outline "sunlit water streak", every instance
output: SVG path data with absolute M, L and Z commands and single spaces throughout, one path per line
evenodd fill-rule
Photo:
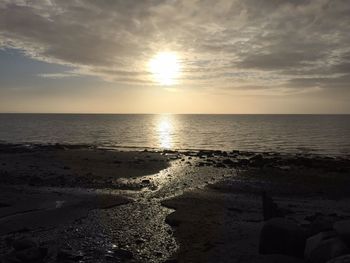
M 0 114 L 0 142 L 21 143 L 45 143 L 90 144 L 103 147 L 119 147 L 183 149 L 197 149 L 269 151 L 293 153 L 298 152 L 350 155 L 350 115 L 169 115 L 106 115 L 52 114 Z
M 173 128 L 172 123 L 172 116 L 170 115 L 161 115 L 160 119 L 158 121 L 158 130 L 157 128 L 159 139 L 159 144 L 161 148 L 167 149 L 171 149 L 172 147 L 172 132 Z

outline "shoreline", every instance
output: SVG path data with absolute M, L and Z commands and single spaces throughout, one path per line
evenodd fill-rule
M 4 148 L 14 148 L 41 149 L 39 148 L 46 149 L 96 149 L 100 150 L 113 151 L 140 152 L 145 151 L 159 153 L 196 153 L 200 152 L 207 153 L 222 153 L 224 152 L 229 153 L 233 152 L 236 153 L 240 153 L 246 155 L 258 154 L 269 155 L 279 155 L 289 157 L 297 156 L 310 157 L 324 157 L 337 158 L 350 159 L 350 153 L 340 153 L 336 154 L 328 153 L 317 153 L 313 150 L 307 151 L 308 150 L 294 151 L 281 150 L 279 151 L 263 151 L 241 150 L 233 149 L 229 150 L 217 149 L 189 148 L 161 148 L 142 146 L 143 147 L 135 146 L 119 146 L 105 145 L 99 146 L 94 144 L 76 143 L 48 143 L 26 142 L 16 142 L 14 143 L 10 142 L 0 141 L 0 151 Z
M 163 150 L 152 151 L 145 149 L 138 151 L 126 151 L 98 148 L 88 145 L 40 145 L 0 144 L 0 179 L 3 185 L 22 185 L 52 187 L 84 188 L 91 189 L 140 190 L 144 188 L 157 188 L 148 177 L 153 178 L 161 171 L 169 168 L 174 161 L 178 160 L 181 165 L 189 166 L 227 169 L 233 171 L 257 170 L 260 178 L 271 169 L 274 175 L 270 180 L 279 180 L 278 173 L 292 177 L 294 173 L 301 169 L 312 169 L 311 175 L 316 172 L 329 173 L 339 173 L 338 177 L 350 170 L 350 158 L 323 156 L 311 154 L 290 154 L 266 152 L 262 153 L 258 152 L 209 150 L 189 151 Z M 283 180 L 288 179 L 284 176 Z M 251 178 L 255 177 L 251 174 Z
M 41 150 L 39 149 L 48 150 L 63 150 L 84 149 L 99 150 L 119 152 L 148 152 L 153 153 L 174 154 L 199 155 L 197 156 L 209 154 L 211 155 L 228 156 L 225 154 L 240 154 L 244 156 L 252 156 L 256 154 L 275 156 L 287 157 L 294 158 L 292 157 L 325 158 L 346 159 L 350 159 L 350 153 L 336 154 L 324 153 L 324 154 L 309 152 L 299 152 L 277 151 L 259 151 L 241 150 L 233 149 L 229 150 L 215 149 L 188 148 L 181 148 L 179 149 L 171 148 L 138 147 L 134 146 L 99 146 L 92 144 L 52 143 L 33 143 L 23 142 L 19 143 L 1 142 L 0 140 L 0 151 L 13 150 Z
M 69 249 L 70 256 L 77 254 L 86 262 L 107 262 L 111 259 L 127 262 L 164 262 L 170 259 L 180 262 L 196 261 L 197 256 L 203 263 L 208 259 L 219 258 L 221 262 L 227 262 L 234 257 L 245 262 L 263 262 L 264 256 L 258 254 L 259 231 L 263 223 L 260 195 L 265 190 L 279 203 L 294 211 L 292 217 L 303 222 L 305 218 L 316 213 L 335 213 L 343 217 L 350 217 L 346 204 L 350 196 L 348 190 L 349 184 L 350 158 L 307 155 L 290 155 L 271 153 L 259 153 L 235 151 L 230 152 L 205 150 L 193 151 L 175 151 L 171 150 L 153 151 L 122 151 L 99 149 L 84 145 L 42 145 L 29 147 L 13 144 L 0 145 L 0 179 L 2 183 L 0 194 L 0 221 L 4 223 L 0 231 L 0 254 L 9 256 L 13 251 L 8 241 L 24 237 L 34 238 L 42 246 L 61 240 L 56 256 L 63 250 Z M 231 229 L 222 234 L 222 227 Z M 245 241 L 240 240 L 243 234 Z

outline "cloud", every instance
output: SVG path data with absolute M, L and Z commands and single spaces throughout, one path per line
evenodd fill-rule
M 195 86 L 217 85 L 230 89 L 242 90 L 242 86 L 250 90 L 258 89 L 275 90 L 277 85 L 279 89 L 307 90 L 311 87 L 332 88 L 349 88 L 350 56 L 350 6 L 347 0 L 288 0 L 234 0 L 163 0 L 127 0 L 103 0 L 99 1 L 91 0 L 48 0 L 26 1 L 0 0 L 0 47 L 20 49 L 30 58 L 56 63 L 73 66 L 79 74 L 97 76 L 107 81 L 135 85 L 154 85 L 152 77 L 147 70 L 147 62 L 156 52 L 164 50 L 174 50 L 180 55 L 183 65 L 182 85 Z M 44 77 L 62 77 L 61 73 Z
M 72 77 L 76 77 L 80 75 L 73 72 L 66 72 L 64 73 L 44 73 L 38 74 L 39 77 L 46 78 L 58 79 Z

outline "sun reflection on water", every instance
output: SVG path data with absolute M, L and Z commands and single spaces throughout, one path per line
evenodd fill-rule
M 173 126 L 172 122 L 171 117 L 170 115 L 162 115 L 160 119 L 158 121 L 157 128 L 159 143 L 161 148 L 163 148 L 168 149 L 172 147 L 172 136 Z

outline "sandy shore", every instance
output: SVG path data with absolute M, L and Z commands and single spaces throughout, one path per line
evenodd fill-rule
M 87 262 L 163 262 L 167 261 L 190 262 L 281 262 L 281 258 L 274 256 L 263 256 L 258 254 L 259 233 L 263 223 L 261 197 L 262 190 L 268 192 L 279 205 L 289 211 L 288 216 L 303 224 L 311 223 L 306 220 L 317 213 L 344 218 L 350 217 L 350 209 L 348 205 L 350 178 L 350 160 L 343 158 L 265 153 L 206 151 L 130 151 L 126 152 L 92 148 L 87 146 L 41 145 L 27 147 L 20 145 L 0 145 L 0 152 L 0 251 L 3 258 L 15 257 L 12 247 L 15 240 L 25 237 L 35 240 L 41 248 L 48 248 L 52 262 L 60 262 L 64 253 L 64 260 Z

